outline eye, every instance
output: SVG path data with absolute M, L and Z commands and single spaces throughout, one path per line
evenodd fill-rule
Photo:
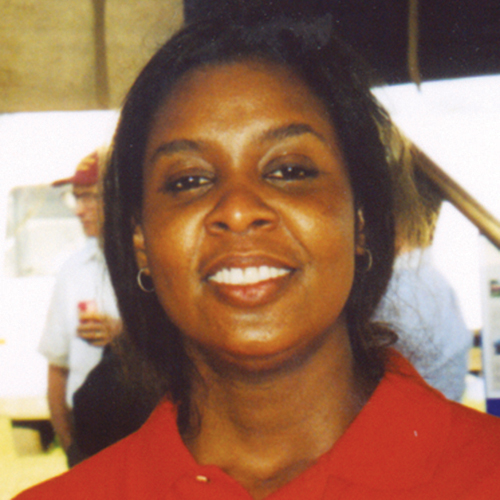
M 194 189 L 202 188 L 212 183 L 212 180 L 205 176 L 199 175 L 186 175 L 184 176 L 175 178 L 175 179 L 167 181 L 165 187 L 165 191 L 175 193 L 179 193 L 185 191 L 196 190 Z
M 316 178 L 319 174 L 318 170 L 314 167 L 310 165 L 306 165 L 299 163 L 287 163 L 271 170 L 270 172 L 266 174 L 266 178 L 273 180 L 284 181 L 298 181 L 310 178 Z

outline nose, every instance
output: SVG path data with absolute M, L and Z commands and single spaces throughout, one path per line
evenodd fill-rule
M 215 235 L 223 234 L 229 232 L 244 234 L 256 229 L 267 230 L 275 228 L 279 220 L 279 215 L 263 198 L 261 194 L 249 187 L 240 185 L 228 188 L 226 192 L 221 195 L 216 204 L 207 217 L 205 222 L 208 232 Z

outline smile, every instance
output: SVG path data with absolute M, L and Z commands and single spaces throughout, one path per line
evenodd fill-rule
M 281 277 L 291 273 L 290 269 L 267 266 L 260 266 L 258 267 L 250 267 L 242 268 L 238 267 L 224 268 L 220 270 L 212 276 L 209 277 L 210 280 L 219 284 L 239 286 L 252 285 Z

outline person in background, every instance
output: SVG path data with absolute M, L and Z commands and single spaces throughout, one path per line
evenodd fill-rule
M 472 332 L 467 328 L 455 293 L 448 280 L 433 266 L 431 248 L 407 250 L 398 255 L 389 287 L 376 312 L 375 319 L 389 324 L 399 336 L 394 347 L 409 359 L 425 380 L 451 400 L 460 401 L 465 389 L 465 378 L 468 368 L 468 353 L 472 345 Z
M 388 324 L 399 336 L 394 347 L 409 359 L 425 380 L 451 400 L 460 401 L 465 389 L 465 378 L 468 368 L 468 353 L 472 345 L 472 333 L 466 326 L 455 292 L 445 277 L 437 270 L 432 261 L 432 243 L 444 195 L 415 167 L 411 145 L 405 137 L 398 132 L 391 135 L 390 150 L 400 168 L 393 170 L 395 188 L 396 222 L 396 258 L 392 276 L 387 290 L 375 313 L 374 320 Z
M 104 154 L 98 150 L 82 159 L 72 177 L 56 181 L 54 185 L 72 184 L 75 201 L 75 212 L 80 220 L 87 239 L 85 246 L 70 258 L 62 267 L 57 277 L 44 329 L 38 349 L 48 359 L 48 400 L 52 424 L 62 446 L 67 454 L 69 467 L 81 461 L 81 455 L 74 443 L 72 416 L 72 395 L 85 380 L 89 372 L 101 359 L 103 349 L 120 330 L 120 322 L 114 294 L 98 239 L 101 226 L 101 213 L 98 188 L 99 166 L 104 160 Z

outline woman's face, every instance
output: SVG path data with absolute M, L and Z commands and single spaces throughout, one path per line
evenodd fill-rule
M 356 245 L 353 195 L 334 129 L 321 102 L 288 69 L 254 61 L 207 67 L 191 72 L 178 83 L 158 112 L 148 139 L 144 164 L 144 197 L 141 220 L 137 228 L 136 246 L 139 264 L 149 266 L 159 301 L 192 348 L 249 369 L 271 368 L 304 352 L 330 333 L 346 343 L 347 335 L 343 311 L 353 280 Z

